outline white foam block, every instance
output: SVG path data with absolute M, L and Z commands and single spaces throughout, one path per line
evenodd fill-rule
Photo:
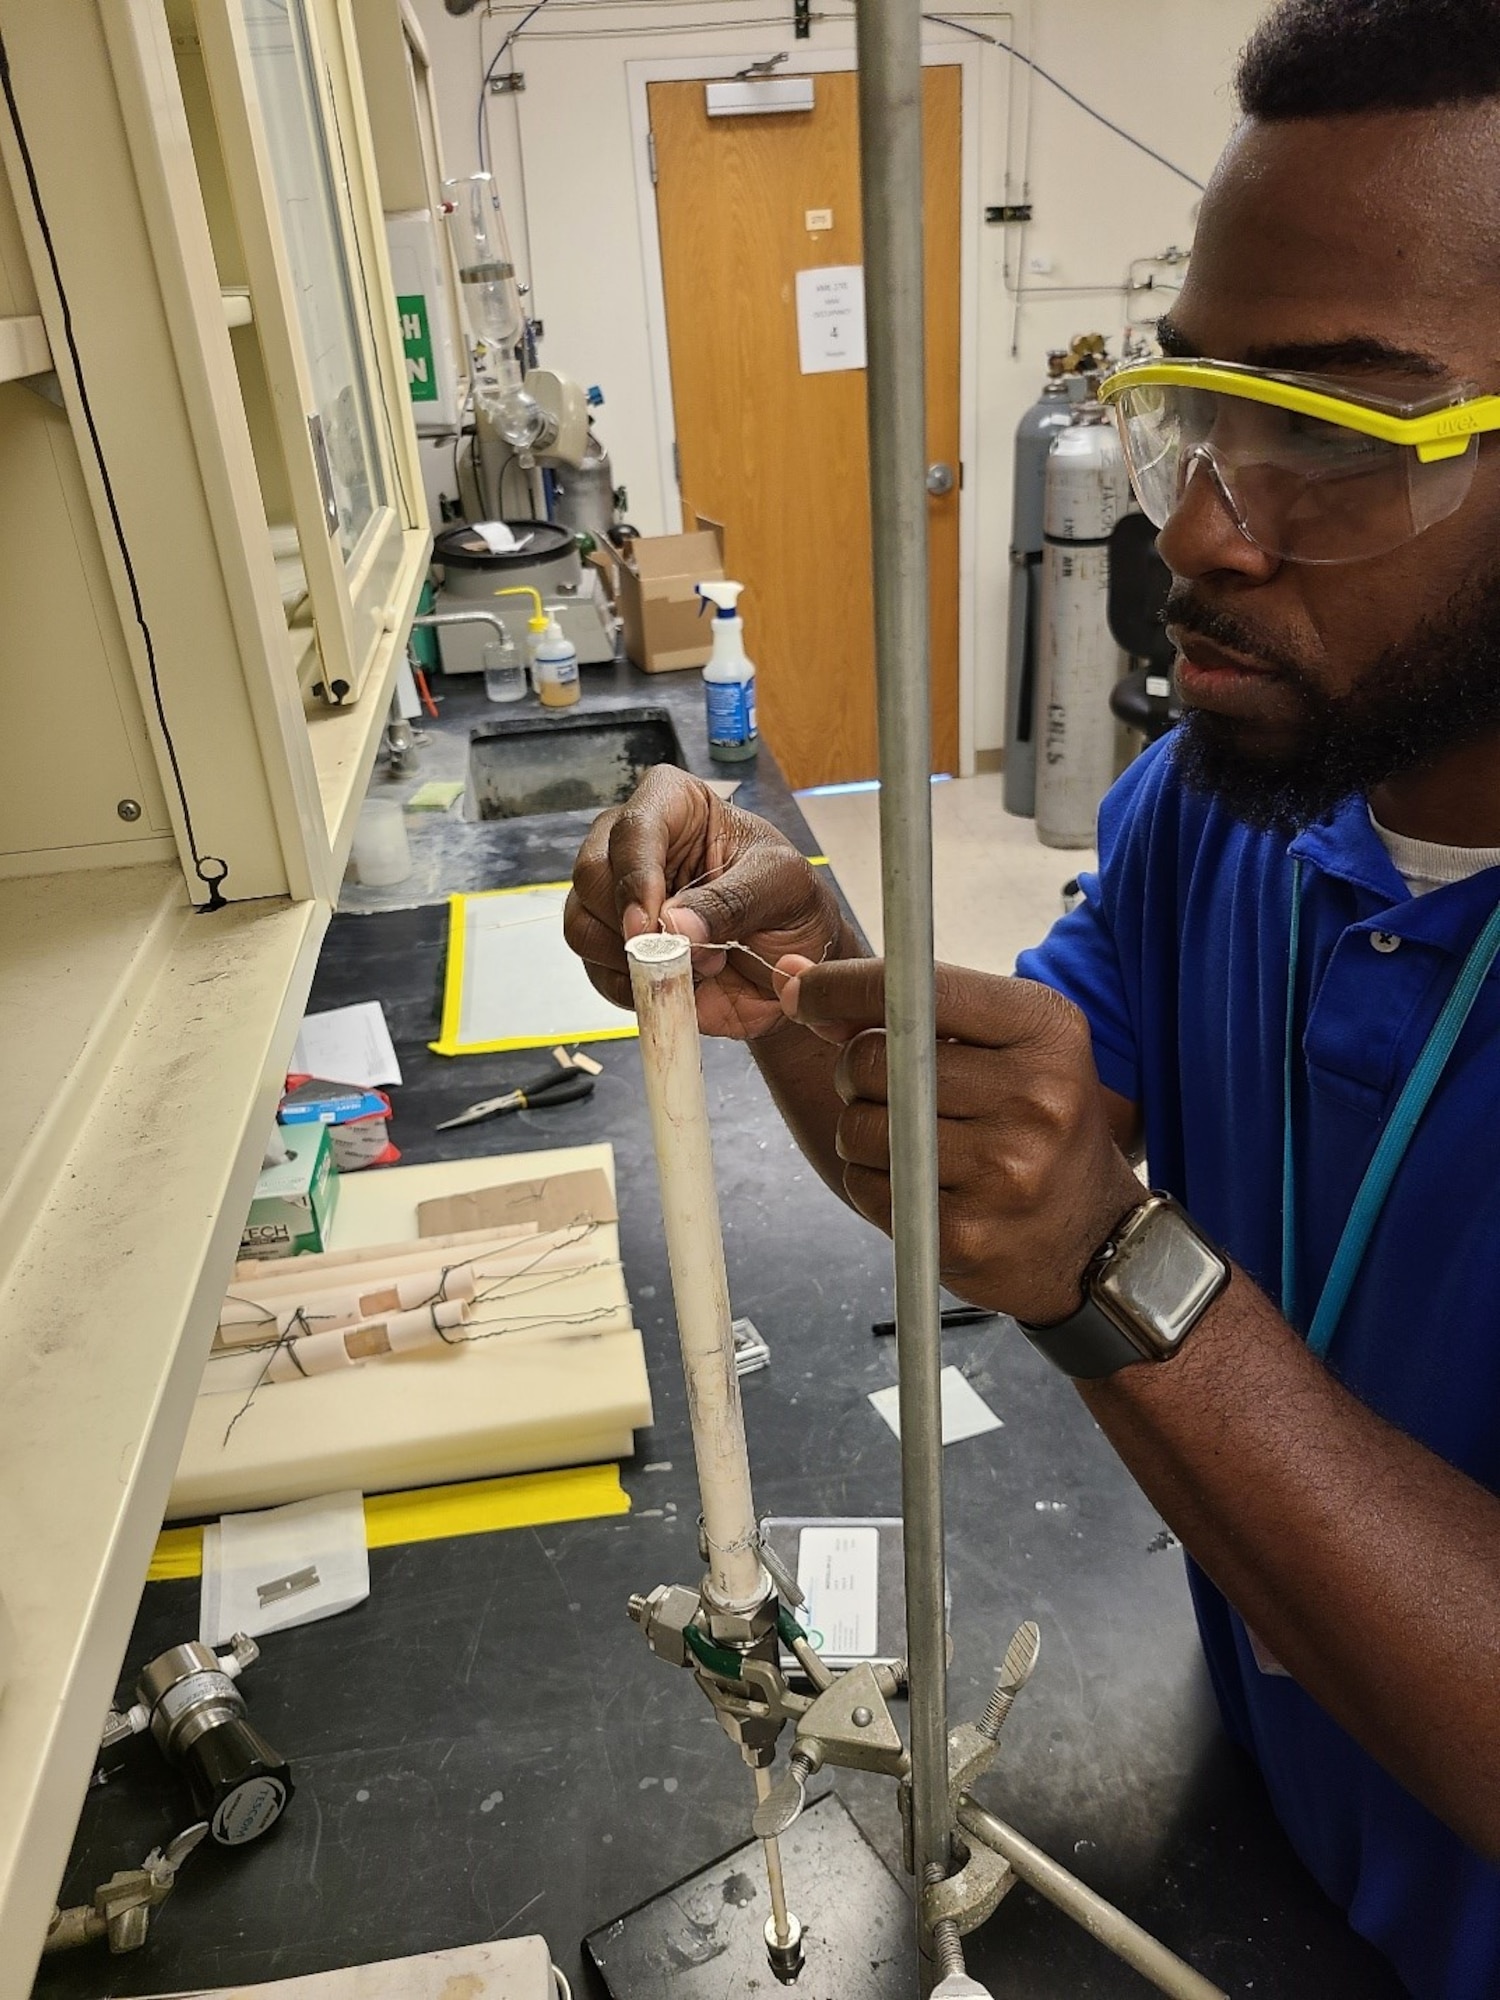
M 543 1937 L 529 1937 L 473 1945 L 265 1983 L 210 1989 L 194 1989 L 192 1995 L 157 1996 L 157 2000 L 555 2000 L 550 1951 Z
M 652 1421 L 642 1339 L 633 1325 L 614 1225 L 597 1226 L 598 1268 L 542 1290 L 529 1280 L 511 1297 L 489 1301 L 473 1315 L 482 1328 L 501 1314 L 507 1321 L 495 1338 L 387 1358 L 304 1381 L 262 1385 L 244 1402 L 264 1357 L 242 1352 L 211 1359 L 193 1411 L 167 1510 L 169 1520 L 271 1506 L 350 1488 L 373 1492 L 593 1462 L 631 1454 L 634 1428 Z M 348 1179 L 342 1190 L 334 1232 L 334 1247 L 381 1244 L 416 1235 L 418 1204 L 431 1198 L 579 1169 L 603 1168 L 613 1185 L 613 1149 L 604 1145 L 386 1169 Z M 551 1313 L 566 1323 L 540 1324 Z

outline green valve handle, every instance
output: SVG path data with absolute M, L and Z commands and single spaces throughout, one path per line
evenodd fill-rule
M 723 1678 L 741 1680 L 742 1659 L 739 1654 L 716 1645 L 696 1627 L 689 1625 L 684 1628 L 683 1636 L 688 1648 L 707 1670 Z M 782 1605 L 778 1608 L 777 1629 L 779 1637 L 790 1649 L 798 1642 L 807 1642 L 808 1634 Z
M 794 1648 L 797 1642 L 810 1642 L 809 1634 L 783 1605 L 778 1608 L 777 1626 L 778 1634 L 787 1648 Z
M 723 1678 L 740 1680 L 743 1661 L 739 1654 L 716 1645 L 695 1627 L 688 1625 L 683 1629 L 683 1637 L 690 1650 L 707 1670 Z

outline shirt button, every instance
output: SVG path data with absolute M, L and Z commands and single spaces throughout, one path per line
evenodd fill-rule
M 1375 931 L 1370 934 L 1371 944 L 1377 952 L 1388 955 L 1397 951 L 1401 943 L 1400 937 L 1387 931 Z

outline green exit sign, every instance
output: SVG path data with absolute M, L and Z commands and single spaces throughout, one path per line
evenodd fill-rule
M 425 294 L 398 295 L 397 303 L 406 362 L 409 392 L 414 403 L 437 401 L 439 393 Z

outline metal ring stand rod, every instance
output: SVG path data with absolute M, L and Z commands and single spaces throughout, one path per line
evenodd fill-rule
M 1223 1990 L 1197 1971 L 1018 1832 L 966 1796 L 960 1802 L 959 1819 L 964 1831 L 1006 1860 L 1018 1878 L 1047 1899 L 1173 2000 L 1227 2000 Z
M 881 793 L 880 804 L 906 1600 L 907 1604 L 915 1879 L 924 1882 L 931 1864 L 950 1868 L 950 1812 L 947 1787 L 946 1652 L 940 1402 L 940 1334 L 933 932 L 926 458 L 921 24 L 918 0 L 857 0 L 858 85 L 866 299 L 868 418 Z M 924 1993 L 932 1985 L 931 1939 L 921 1934 Z

